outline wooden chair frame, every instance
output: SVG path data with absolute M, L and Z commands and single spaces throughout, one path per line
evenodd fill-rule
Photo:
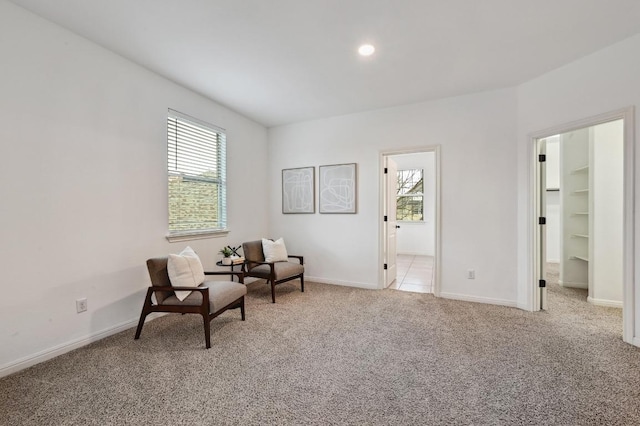
M 269 262 L 246 259 L 242 271 L 244 271 L 246 276 L 250 276 L 264 279 L 264 277 L 260 275 L 252 275 L 248 267 L 249 264 L 262 265 L 269 265 L 270 269 L 269 279 L 267 277 L 267 284 L 271 284 L 272 303 L 275 303 L 275 285 L 300 278 L 301 292 L 304 292 L 304 271 L 299 274 L 284 278 L 280 280 L 275 280 L 275 262 Z M 304 265 L 304 261 L 303 256 L 288 255 L 288 258 L 293 258 L 298 259 L 301 265 Z
M 245 305 L 244 296 L 223 307 L 215 312 L 210 313 L 209 287 L 189 287 L 155 286 L 151 285 L 147 291 L 139 322 L 137 328 L 134 339 L 139 339 L 145 320 L 146 316 L 153 312 L 176 313 L 186 314 L 190 313 L 195 314 L 201 314 L 204 324 L 205 340 L 207 349 L 211 348 L 210 335 L 210 321 L 224 312 L 229 309 L 240 308 L 242 321 L 245 321 Z M 151 297 L 154 292 L 159 291 L 173 292 L 176 291 L 196 291 L 202 293 L 202 305 L 170 305 L 154 304 Z M 205 275 L 228 275 L 232 274 L 238 276 L 239 283 L 244 284 L 244 272 L 224 272 L 205 272 Z

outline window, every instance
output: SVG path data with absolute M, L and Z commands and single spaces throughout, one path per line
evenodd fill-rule
M 203 236 L 226 231 L 226 138 L 224 130 L 173 110 L 169 110 L 167 124 L 168 146 L 168 193 L 169 215 L 169 240 L 176 239 Z
M 398 181 L 397 190 L 397 212 L 396 217 L 398 221 L 423 221 L 423 169 L 411 169 L 409 170 L 400 170 L 397 174 Z

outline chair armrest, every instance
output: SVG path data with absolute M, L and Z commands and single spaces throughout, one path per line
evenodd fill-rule
M 261 265 L 269 265 L 270 269 L 270 273 L 273 275 L 275 272 L 275 262 L 257 261 L 246 259 L 244 265 L 248 266 L 250 263 Z M 251 276 L 250 271 L 249 269 L 245 272 Z
M 303 261 L 303 256 L 292 255 L 288 255 L 289 258 L 295 258 L 299 260 L 300 264 L 301 264 L 305 263 Z
M 194 287 L 182 286 L 178 287 L 170 286 L 150 286 L 149 289 L 153 291 L 176 291 L 174 290 L 181 291 L 204 291 L 204 289 L 208 289 L 208 287 Z
M 183 291 L 196 291 L 202 293 L 202 301 L 200 306 L 204 309 L 209 309 L 209 287 L 205 286 L 198 287 L 178 286 L 180 287 L 168 286 L 159 286 L 155 287 L 153 286 L 149 286 L 147 291 L 147 295 L 146 297 L 149 303 L 151 303 L 151 295 L 156 291 L 176 291 L 174 290 Z
M 245 264 L 253 263 L 258 264 L 265 264 L 270 265 L 268 264 L 273 264 L 274 262 L 259 261 L 255 260 L 245 259 L 244 265 Z
M 244 279 L 245 273 L 241 271 L 232 271 L 234 272 L 228 271 L 213 271 L 209 272 L 205 271 L 204 274 L 207 275 L 236 275 L 238 278 L 240 283 L 244 283 Z

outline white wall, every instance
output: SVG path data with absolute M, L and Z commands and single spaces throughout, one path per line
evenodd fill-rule
M 532 244 L 530 231 L 531 211 L 531 191 L 530 172 L 531 146 L 530 135 L 548 128 L 583 119 L 640 103 L 640 54 L 640 35 L 637 35 L 544 75 L 518 87 L 518 254 L 518 298 L 519 306 L 532 309 L 531 273 L 529 269 L 529 248 Z M 635 173 L 635 219 L 637 224 L 640 217 L 640 173 Z M 636 253 L 634 282 L 640 282 L 640 263 Z M 636 289 L 635 295 L 636 312 L 640 306 L 640 289 Z M 640 235 L 640 227 L 636 226 L 634 237 L 637 248 Z M 640 330 L 640 316 L 636 316 L 635 328 Z M 639 150 L 635 149 L 634 164 L 638 164 Z M 636 108 L 634 120 L 638 123 L 638 109 Z
M 559 146 L 559 135 L 547 138 L 546 147 L 546 182 L 547 186 L 546 211 L 546 257 L 548 262 L 560 263 L 560 191 L 557 190 L 560 188 L 560 166 L 559 159 L 560 155 Z
M 214 266 L 219 248 L 267 233 L 267 217 L 257 210 L 268 203 L 266 129 L 211 101 L 166 80 L 8 2 L 0 1 L 0 157 L 4 161 L 0 171 L 2 279 L 0 283 L 4 297 L 0 298 L 0 376 L 106 333 L 132 325 L 139 315 L 148 281 L 145 259 L 181 250 L 187 243 L 167 243 L 166 154 L 166 114 L 170 107 L 225 128 L 228 133 L 228 215 L 231 232 L 228 237 L 188 242 L 200 254 L 207 269 Z M 76 314 L 75 299 L 88 297 L 88 312 Z
M 516 299 L 516 235 L 516 167 L 515 122 L 516 102 L 514 89 L 501 90 L 307 122 L 269 129 L 270 187 L 280 189 L 281 169 L 286 168 L 352 162 L 358 163 L 358 213 L 354 215 L 285 215 L 281 214 L 279 191 L 274 191 L 270 209 L 270 223 L 273 236 L 282 236 L 304 255 L 309 279 L 379 289 L 380 199 L 380 152 L 389 150 L 441 144 L 442 196 L 442 260 L 441 290 L 444 297 L 467 298 L 495 303 L 514 304 Z M 476 269 L 476 280 L 465 279 L 467 269 Z
M 560 191 L 547 191 L 546 208 L 546 249 L 547 247 L 546 256 L 547 262 L 560 263 Z
M 593 261 L 591 280 L 592 281 L 590 299 L 593 303 L 616 306 L 622 302 L 623 298 L 623 166 L 623 124 L 621 120 L 595 126 L 593 130 L 593 154 L 590 172 L 592 176 L 593 187 L 591 193 L 593 200 L 593 228 L 591 233 L 592 249 L 591 257 Z
M 592 143 L 592 128 L 587 127 L 564 133 L 560 135 L 561 188 L 563 189 L 561 196 L 561 255 L 559 280 L 560 284 L 567 287 L 588 289 L 589 285 L 589 275 L 590 263 L 583 260 L 590 258 L 590 238 L 579 237 L 582 235 L 589 235 L 591 216 L 577 213 L 590 213 L 591 191 L 579 192 L 590 189 L 590 154 L 590 147 Z M 587 169 L 583 169 L 586 165 Z
M 424 152 L 422 153 L 404 154 L 391 156 L 398 166 L 398 170 L 422 169 L 424 182 L 423 187 L 423 199 L 424 203 L 423 216 L 423 221 L 405 221 L 397 223 L 400 227 L 397 231 L 397 254 L 404 254 L 435 256 L 435 205 L 436 177 L 435 156 L 435 152 Z
M 560 135 L 555 135 L 550 137 L 546 138 L 546 185 L 547 189 L 560 189 L 560 144 L 559 146 Z

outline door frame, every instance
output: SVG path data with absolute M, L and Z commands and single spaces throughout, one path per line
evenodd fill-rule
M 635 337 L 635 302 L 636 286 L 634 262 L 635 256 L 634 238 L 635 232 L 634 206 L 635 201 L 634 163 L 635 153 L 634 144 L 635 108 L 632 106 L 625 108 L 576 121 L 556 126 L 529 135 L 530 175 L 530 198 L 529 221 L 530 225 L 529 232 L 531 244 L 529 245 L 530 297 L 532 302 L 531 311 L 540 311 L 540 294 L 538 280 L 538 273 L 541 260 L 538 252 L 539 244 L 538 221 L 539 201 L 536 196 L 539 190 L 539 176 L 540 170 L 537 153 L 539 139 L 621 119 L 623 120 L 624 167 L 623 192 L 623 306 L 623 341 L 640 347 L 640 339 Z
M 382 289 L 385 288 L 384 265 L 385 244 L 384 237 L 384 219 L 386 198 L 385 189 L 384 165 L 386 157 L 390 156 L 406 154 L 416 154 L 428 152 L 434 153 L 435 171 L 435 191 L 434 198 L 435 202 L 434 215 L 434 234 L 435 238 L 434 245 L 434 261 L 433 292 L 434 296 L 439 297 L 441 289 L 441 195 L 441 145 L 430 145 L 421 147 L 410 147 L 402 149 L 384 150 L 380 151 L 379 156 L 379 203 L 378 236 L 379 256 L 378 267 L 379 273 L 378 284 L 378 288 Z
M 398 276 L 397 271 L 397 236 L 399 227 L 397 219 L 397 203 L 390 202 L 391 198 L 397 200 L 397 164 L 393 156 L 384 156 L 384 181 L 385 203 L 384 214 L 383 227 L 384 231 L 383 236 L 384 254 L 385 252 L 384 265 L 386 266 L 383 270 L 385 287 L 389 286 L 393 281 L 397 281 Z M 390 255 L 392 252 L 395 258 L 391 259 Z M 423 207 L 424 205 L 424 194 L 423 196 Z M 391 175 L 395 172 L 395 176 Z M 393 237 L 393 244 L 391 242 Z
M 538 160 L 536 179 L 536 200 L 537 204 L 536 217 L 546 217 L 546 198 L 547 184 L 546 179 L 547 163 Z M 536 235 L 537 239 L 535 250 L 536 252 L 536 270 L 540 279 L 544 279 L 546 275 L 547 242 L 546 233 L 547 229 L 545 220 L 544 224 L 539 222 Z M 537 295 L 539 299 L 538 308 L 541 310 L 547 310 L 547 288 L 538 286 L 538 290 Z M 547 144 L 545 138 L 538 138 L 536 141 L 536 152 L 538 157 L 542 156 L 546 156 L 547 152 L 546 148 Z

